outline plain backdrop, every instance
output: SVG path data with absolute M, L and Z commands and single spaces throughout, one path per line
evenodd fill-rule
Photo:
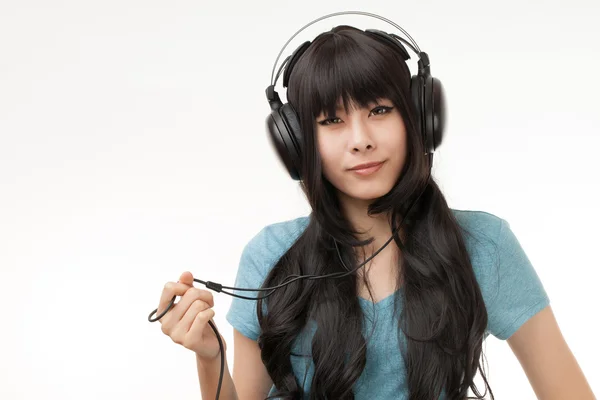
M 289 37 L 304 24 L 332 11 L 357 10 L 378 13 L 400 24 L 430 56 L 432 74 L 444 83 L 448 104 L 447 137 L 436 155 L 433 173 L 452 208 L 487 211 L 508 220 L 543 282 L 561 330 L 595 392 L 600 393 L 598 326 L 599 169 L 597 162 L 600 81 L 599 4 L 592 1 L 376 1 L 153 1 L 0 1 L 0 399 L 200 399 L 194 354 L 162 334 L 159 323 L 148 323 L 148 314 L 156 307 L 165 282 L 177 280 L 181 272 L 190 271 L 198 278 L 233 286 L 242 248 L 265 225 L 309 214 L 309 207 L 298 185 L 287 176 L 266 137 L 264 122 L 270 110 L 264 95 L 277 54 Z M 490 336 L 484 346 L 489 381 L 498 399 L 536 399 L 528 380 L 507 343 Z M 282 59 L 302 42 L 335 25 L 346 24 L 395 32 L 393 27 L 373 18 L 350 16 L 325 19 L 294 38 Z M 230 347 L 227 357 L 233 367 L 233 335 L 225 316 L 232 298 L 215 292 L 215 321 Z M 410 69 L 416 74 L 416 56 L 411 52 Z M 276 87 L 285 100 L 281 79 Z

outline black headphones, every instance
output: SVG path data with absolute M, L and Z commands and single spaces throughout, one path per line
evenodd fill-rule
M 281 50 L 274 64 L 271 79 L 271 83 L 266 90 L 266 96 L 272 111 L 266 119 L 266 129 L 272 145 L 276 151 L 280 160 L 294 180 L 301 180 L 303 141 L 303 137 L 298 117 L 292 106 L 288 103 L 282 104 L 278 94 L 275 90 L 275 85 L 283 67 L 287 64 L 283 78 L 283 86 L 287 87 L 292 69 L 302 55 L 310 45 L 312 41 L 306 41 L 296 49 L 292 55 L 287 57 L 280 67 L 274 82 L 273 76 L 279 57 L 290 41 L 299 33 L 307 27 L 323 19 L 338 15 L 349 14 L 356 14 L 370 16 L 385 21 L 403 32 L 413 42 L 414 47 L 404 39 L 395 34 L 368 28 L 365 32 L 396 46 L 406 60 L 411 58 L 400 40 L 408 46 L 419 56 L 418 67 L 418 74 L 412 76 L 410 84 L 411 97 L 417 111 L 418 127 L 425 146 L 425 155 L 429 155 L 429 165 L 431 169 L 433 154 L 442 142 L 446 118 L 446 107 L 444 90 L 440 80 L 431 76 L 429 58 L 426 52 L 421 52 L 416 43 L 405 30 L 393 22 L 383 17 L 371 13 L 356 11 L 346 11 L 326 15 L 312 21 L 300 29 L 289 39 Z

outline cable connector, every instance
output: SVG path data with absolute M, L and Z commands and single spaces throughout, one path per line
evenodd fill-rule
M 206 287 L 215 291 L 218 293 L 222 291 L 222 285 L 214 282 L 208 281 L 207 281 L 205 285 Z

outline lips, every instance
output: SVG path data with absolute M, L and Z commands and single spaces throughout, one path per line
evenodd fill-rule
M 367 168 L 379 165 L 383 163 L 384 162 L 372 162 L 368 163 L 360 164 L 354 167 L 350 168 L 350 170 L 358 170 Z

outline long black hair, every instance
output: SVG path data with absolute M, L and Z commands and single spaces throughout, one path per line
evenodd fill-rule
M 462 236 L 464 232 L 429 171 L 430 166 L 416 121 L 416 111 L 410 97 L 410 71 L 401 54 L 388 43 L 351 26 L 339 26 L 318 36 L 298 61 L 291 73 L 286 98 L 298 114 L 303 134 L 303 162 L 301 187 L 312 209 L 307 227 L 271 269 L 263 284 L 263 288 L 279 285 L 292 275 L 319 275 L 347 271 L 340 261 L 333 240 L 337 240 L 342 259 L 351 270 L 359 264 L 354 248 L 370 244 L 375 239 L 362 240 L 341 211 L 335 188 L 323 175 L 315 134 L 315 120 L 319 114 L 333 115 L 340 97 L 346 109 L 350 102 L 365 107 L 380 98 L 389 98 L 401 114 L 407 131 L 407 154 L 405 164 L 393 188 L 369 206 L 368 215 L 386 214 L 393 231 L 413 200 L 425 189 L 419 201 L 406 217 L 401 232 L 393 238 L 401 250 L 397 287 L 403 286 L 403 309 L 397 325 L 407 338 L 406 348 L 399 346 L 407 371 L 406 377 L 411 400 L 434 400 L 444 391 L 448 399 L 466 399 L 470 387 L 478 399 L 483 398 L 473 381 L 479 368 L 486 386 L 491 390 L 479 362 L 488 318 L 482 295 Z M 318 326 L 312 341 L 312 356 L 315 367 L 310 392 L 310 399 L 354 399 L 352 388 L 366 365 L 366 339 L 362 336 L 363 312 L 359 303 L 356 274 L 336 279 L 299 280 L 275 292 L 266 299 L 267 312 L 263 313 L 263 300 L 257 300 L 257 313 L 261 330 L 258 340 L 264 364 L 278 392 L 268 398 L 302 399 L 303 388 L 294 376 L 290 358 L 294 341 L 310 319 Z M 367 289 L 371 290 L 365 274 L 363 279 Z M 398 299 L 394 299 L 395 315 L 398 310 Z

